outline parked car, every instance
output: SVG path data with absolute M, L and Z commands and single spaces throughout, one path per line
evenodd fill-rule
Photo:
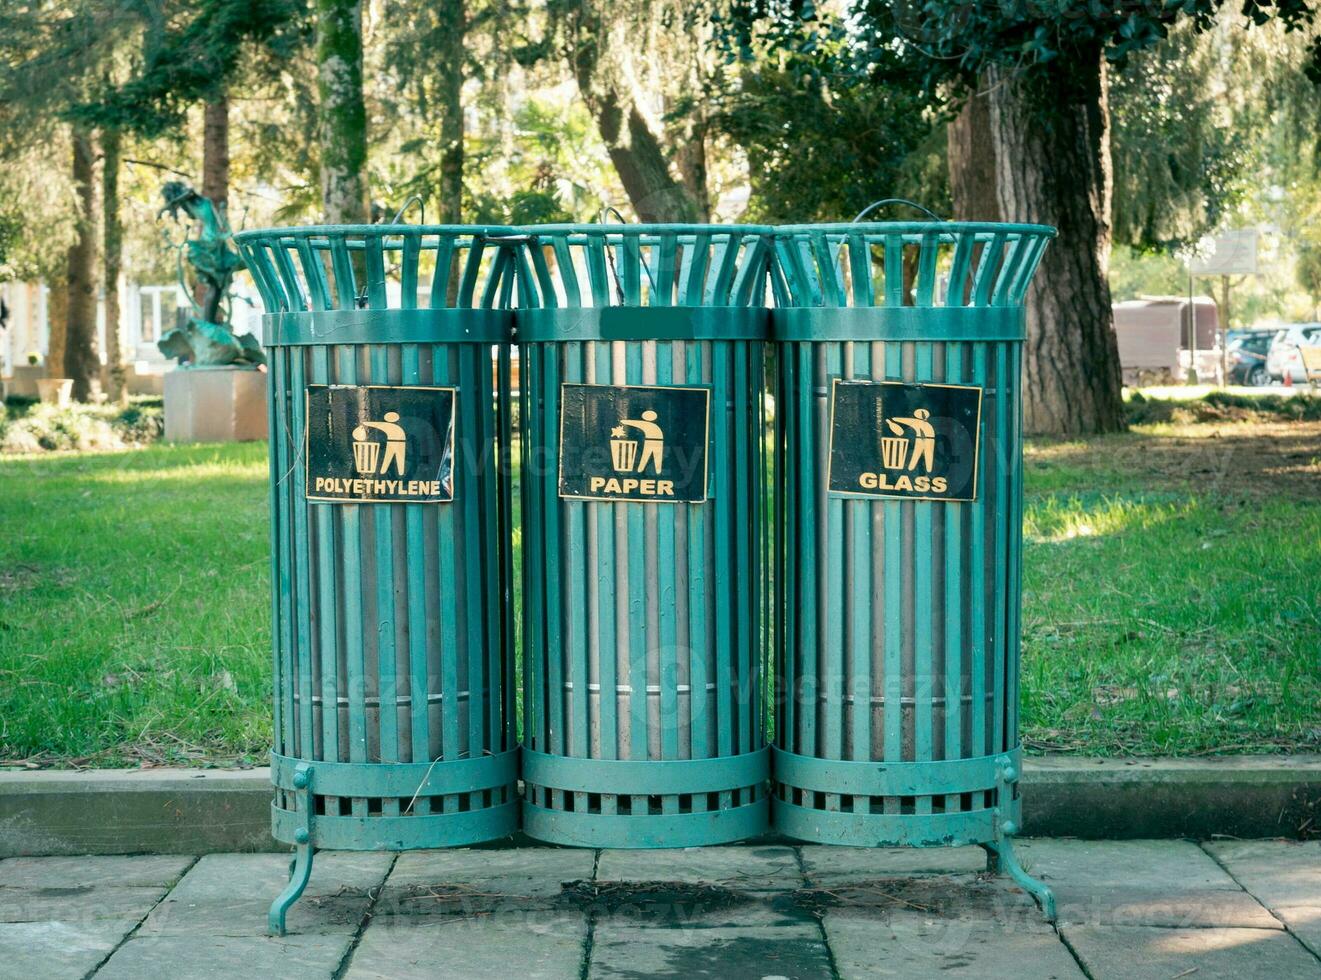
M 1266 359 L 1275 336 L 1275 331 L 1233 331 L 1228 342 L 1227 354 L 1229 370 L 1228 383 L 1236 385 L 1265 386 L 1271 383 L 1271 377 L 1266 367 Z
M 1287 374 L 1294 383 L 1304 383 L 1306 379 L 1301 357 L 1298 349 L 1303 346 L 1321 344 L 1321 323 L 1291 325 L 1283 328 L 1277 332 L 1270 347 L 1266 361 L 1266 368 L 1272 379 L 1283 380 Z

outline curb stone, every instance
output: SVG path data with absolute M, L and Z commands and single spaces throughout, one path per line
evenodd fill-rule
M 1228 757 L 1216 759 L 1148 759 L 1122 760 L 1061 756 L 1026 758 L 1022 785 L 1025 836 L 1095 839 L 1316 837 L 1321 834 L 1321 755 Z M 269 769 L 193 770 L 188 769 L 0 771 L 0 857 L 89 854 L 200 853 L 287 850 L 269 836 Z M 538 846 L 520 833 L 487 846 Z

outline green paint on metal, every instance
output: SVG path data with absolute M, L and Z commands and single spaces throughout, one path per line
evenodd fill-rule
M 524 651 L 530 685 L 525 694 L 525 830 L 532 836 L 573 846 L 685 846 L 734 840 L 764 831 L 767 821 L 765 731 L 756 718 L 764 646 L 755 610 L 764 551 L 755 502 L 763 490 L 760 461 L 767 311 L 762 306 L 769 240 L 763 228 L 600 225 L 525 229 L 528 259 L 521 264 L 516 331 L 519 344 L 523 417 Z M 569 500 L 558 496 L 560 384 L 567 382 L 610 385 L 699 385 L 711 388 L 707 502 L 692 505 Z
M 1021 490 L 1020 348 L 1024 338 L 1022 300 L 1053 229 L 1027 225 L 926 223 L 785 226 L 774 231 L 772 333 L 779 363 L 777 444 L 783 460 L 775 479 L 784 504 L 774 575 L 780 586 L 776 662 L 781 685 L 775 728 L 773 827 L 803 840 L 860 846 L 982 844 L 1009 856 L 1004 866 L 1027 886 L 1008 841 L 1021 823 L 1016 789 Z M 830 429 L 829 391 L 835 379 L 974 384 L 984 389 L 975 501 L 842 499 L 828 492 L 825 478 Z M 1034 882 L 1030 889 L 1050 914 L 1049 891 Z
M 264 331 L 271 352 L 272 526 L 276 750 L 273 756 L 272 834 L 299 848 L 293 880 L 271 911 L 272 930 L 283 929 L 284 913 L 301 892 L 315 848 L 388 849 L 466 845 L 507 835 L 517 827 L 517 749 L 514 723 L 509 471 L 510 342 L 513 247 L 491 241 L 509 229 L 378 225 L 254 231 L 235 236 L 268 308 Z M 455 386 L 455 500 L 444 504 L 308 502 L 304 477 L 305 392 L 308 384 Z

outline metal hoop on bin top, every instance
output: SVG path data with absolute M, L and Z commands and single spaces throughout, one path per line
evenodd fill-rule
M 772 828 L 799 839 L 852 846 L 983 844 L 992 865 L 1004 867 L 1054 915 L 1050 889 L 1023 873 L 1010 844 L 1020 825 L 1018 705 L 1022 485 L 1019 384 L 1025 293 L 1054 229 L 1043 226 L 937 221 L 795 225 L 775 229 L 772 328 L 778 363 L 776 466 L 776 711 L 772 801 Z M 964 481 L 955 493 L 952 476 L 938 484 L 929 474 L 947 463 Z
M 674 847 L 725 842 L 760 834 L 767 824 L 762 625 L 769 600 L 764 574 L 763 419 L 767 229 L 739 226 L 602 224 L 526 228 L 529 241 L 520 263 L 516 327 L 521 370 L 522 472 L 524 555 L 524 828 L 533 838 L 579 846 Z M 566 484 L 565 474 L 600 450 L 598 487 L 629 486 L 605 477 L 646 465 L 648 449 L 604 456 L 604 444 L 583 444 L 589 403 L 607 419 L 622 419 L 624 403 L 650 409 L 662 403 L 689 406 L 700 423 L 689 447 L 705 464 L 705 479 L 685 500 L 638 499 Z M 657 431 L 672 424 L 664 412 L 648 411 Z M 654 463 L 661 475 L 659 435 Z
M 517 829 L 517 749 L 514 723 L 510 447 L 510 349 L 513 250 L 491 240 L 508 229 L 458 226 L 371 225 L 272 229 L 239 233 L 234 238 L 266 304 L 265 342 L 270 352 L 270 392 L 274 709 L 272 833 L 297 848 L 290 884 L 270 908 L 270 931 L 283 934 L 286 911 L 302 893 L 315 848 L 396 850 L 469 844 L 504 836 Z M 422 392 L 448 406 L 452 490 L 447 502 L 308 499 L 309 399 L 346 391 Z M 375 452 L 352 457 L 374 462 Z

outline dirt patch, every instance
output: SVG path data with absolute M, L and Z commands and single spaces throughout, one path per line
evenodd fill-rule
M 1087 440 L 1065 442 L 1034 440 L 1025 452 L 1027 464 L 1048 463 L 1104 474 L 1123 473 L 1130 488 L 1185 490 L 1219 495 L 1256 497 L 1281 496 L 1314 500 L 1321 498 L 1321 421 L 1238 421 L 1174 423 L 1135 427 L 1130 433 Z
M 625 882 L 598 882 L 580 880 L 563 883 L 561 896 L 571 905 L 599 913 L 616 914 L 622 910 L 654 911 L 680 908 L 688 915 L 702 914 L 731 908 L 752 900 L 746 893 L 714 884 L 671 881 Z
M 1021 901 L 1006 887 L 1007 879 L 986 873 L 950 875 L 929 875 L 901 878 L 881 878 L 842 883 L 829 888 L 809 887 L 797 890 L 792 896 L 796 905 L 818 916 L 826 912 L 851 909 L 875 911 L 900 910 L 914 911 L 939 916 L 958 915 L 976 909 L 1003 909 L 1014 906 L 1030 907 L 1030 903 Z

